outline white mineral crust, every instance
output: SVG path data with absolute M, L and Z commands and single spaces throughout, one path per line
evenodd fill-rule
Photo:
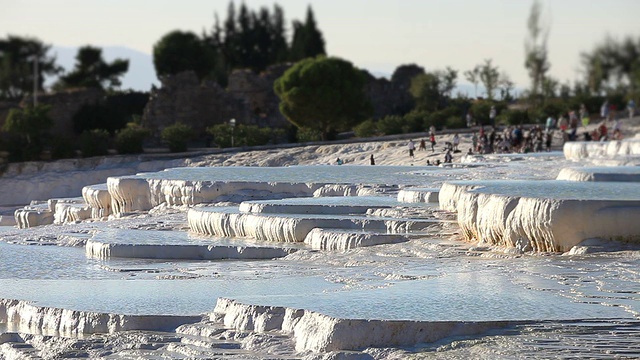
M 305 217 L 301 215 L 294 217 L 289 217 L 248 213 L 231 213 L 223 211 L 218 211 L 214 208 L 191 208 L 187 213 L 187 219 L 191 231 L 202 234 L 223 237 L 242 237 L 265 241 L 288 242 L 303 242 L 309 232 L 314 228 L 324 228 L 379 231 L 385 231 L 389 233 L 403 233 L 419 231 L 432 226 L 433 222 L 425 220 L 409 220 L 405 219 L 393 220 L 347 218 Z
M 100 333 L 111 333 L 128 330 L 171 330 L 182 324 L 195 322 L 200 320 L 201 316 L 130 315 L 126 315 L 72 310 L 57 308 L 36 306 L 24 301 L 8 299 L 0 299 L 0 324 L 5 324 L 11 328 L 15 328 L 19 331 L 23 331 L 35 333 L 54 334 L 61 336 L 79 336 L 83 334 Z
M 203 260 L 238 259 L 269 259 L 283 257 L 295 251 L 294 249 L 285 248 L 267 247 L 228 246 L 210 245 L 179 245 L 133 244 L 119 244 L 105 243 L 98 241 L 88 240 L 85 247 L 87 257 L 103 259 L 114 257 L 131 258 L 162 259 L 180 259 Z
M 397 199 L 399 202 L 412 203 L 437 203 L 438 201 L 439 189 L 413 188 L 409 187 L 403 189 L 398 192 Z
M 346 319 L 336 318 L 312 311 L 272 306 L 245 305 L 229 299 L 219 298 L 214 311 L 210 316 L 211 320 L 223 322 L 225 326 L 238 330 L 259 332 L 278 330 L 291 335 L 295 343 L 296 351 L 326 352 L 344 350 L 357 350 L 372 347 L 388 347 L 407 346 L 436 341 L 446 337 L 478 334 L 494 328 L 520 323 L 516 321 L 470 322 L 457 322 L 401 321 Z
M 440 192 L 440 204 L 443 209 L 457 212 L 459 225 L 466 240 L 471 242 L 478 241 L 490 244 L 517 248 L 522 251 L 532 250 L 537 251 L 567 251 L 585 239 L 596 238 L 636 242 L 640 242 L 640 223 L 637 219 L 640 214 L 640 201 L 592 200 L 573 200 L 523 197 L 471 192 L 475 185 L 444 183 Z
M 640 139 L 634 139 L 615 141 L 597 141 L 583 142 L 579 141 L 573 142 L 566 142 L 563 147 L 563 152 L 566 159 L 573 160 L 578 160 L 588 158 L 611 158 L 619 156 L 636 156 L 640 155 Z
M 396 234 L 377 233 L 365 232 L 357 232 L 337 231 L 329 229 L 314 228 L 306 237 L 304 242 L 316 250 L 331 250 L 344 251 L 355 248 L 404 242 L 409 240 L 405 236 Z

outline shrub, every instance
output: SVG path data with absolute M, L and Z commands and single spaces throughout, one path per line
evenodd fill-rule
M 51 158 L 54 159 L 75 158 L 75 149 L 74 142 L 71 138 L 66 137 L 52 137 L 50 144 Z
M 80 148 L 83 157 L 103 156 L 108 154 L 109 142 L 109 134 L 106 130 L 102 129 L 94 129 L 82 133 L 79 138 Z
M 232 129 L 230 125 L 223 123 L 224 124 L 219 124 L 211 126 L 206 128 L 206 132 L 212 136 L 214 142 L 218 147 L 225 148 L 231 146 L 232 133 Z
M 174 124 L 163 129 L 161 133 L 161 139 L 168 145 L 170 152 L 183 152 L 187 150 L 187 142 L 192 138 L 193 134 L 192 128 L 189 126 L 179 122 Z
M 399 134 L 404 133 L 403 129 L 404 123 L 403 118 L 397 115 L 389 115 L 379 120 L 377 124 L 377 128 L 379 132 L 386 135 Z
M 499 124 L 512 125 L 516 125 L 532 123 L 528 113 L 526 110 L 515 110 L 507 109 L 499 114 L 497 117 L 497 121 Z
M 378 131 L 376 123 L 371 119 L 367 119 L 369 120 L 364 121 L 356 126 L 353 129 L 356 136 L 361 138 L 372 137 L 378 135 Z
M 503 102 L 481 101 L 477 101 L 472 104 L 471 108 L 471 112 L 477 124 L 486 126 L 491 125 L 489 116 L 490 112 L 491 106 L 495 106 L 497 113 L 496 119 L 506 108 L 506 104 Z
M 451 129 L 455 129 L 462 128 L 466 127 L 466 121 L 462 118 L 459 116 L 450 116 L 450 117 L 446 119 L 445 124 L 446 128 Z
M 307 142 L 320 141 L 322 137 L 322 135 L 319 131 L 307 128 L 298 128 L 296 136 L 298 142 Z
M 147 130 L 134 123 L 128 123 L 125 128 L 117 132 L 115 139 L 115 147 L 119 154 L 128 154 L 143 153 L 143 141 L 149 134 Z

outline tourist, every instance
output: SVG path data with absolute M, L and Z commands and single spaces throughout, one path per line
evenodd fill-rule
M 445 152 L 444 163 L 451 163 L 452 161 L 452 155 L 450 150 L 447 150 L 446 154 Z
M 635 101 L 632 99 L 631 98 L 628 102 L 627 107 L 629 118 L 630 119 L 635 115 L 636 107 Z
M 600 111 L 600 114 L 603 121 L 607 121 L 609 117 L 609 104 L 608 100 L 604 100 L 606 101 L 602 104 Z
M 588 124 L 589 126 L 590 121 L 589 114 L 584 104 L 581 104 L 580 107 L 579 114 L 582 125 L 586 128 Z
M 410 158 L 414 158 L 414 155 L 415 145 L 413 141 L 414 140 L 410 140 L 408 144 L 408 146 L 409 154 Z
M 470 128 L 474 125 L 473 122 L 473 118 L 470 111 L 468 111 L 466 115 L 466 124 L 468 128 Z
M 431 133 L 430 136 L 430 140 L 432 152 L 436 151 L 435 150 L 436 142 L 435 138 L 435 134 L 433 133 Z
M 370 165 L 375 165 L 375 161 L 374 156 L 372 153 L 370 156 Z
M 342 165 L 343 163 L 342 159 L 338 158 L 337 157 L 336 164 L 338 165 Z
M 472 148 L 469 148 L 467 154 L 468 155 L 473 155 L 473 151 Z
M 419 150 L 423 150 L 426 151 L 426 143 L 424 139 L 421 139 L 419 146 Z
M 459 135 L 456 133 L 453 138 L 453 150 L 454 152 L 458 152 L 459 151 L 458 148 L 460 141 Z
M 475 150 L 473 151 L 478 151 L 478 137 L 476 133 L 474 132 L 472 136 L 472 148 Z
M 604 121 L 603 120 L 598 128 L 599 136 L 599 140 L 602 141 L 606 141 L 608 138 L 608 130 L 606 126 L 606 122 Z

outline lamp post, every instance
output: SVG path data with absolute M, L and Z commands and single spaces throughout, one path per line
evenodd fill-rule
M 229 122 L 229 124 L 231 128 L 232 132 L 231 141 L 231 146 L 234 147 L 234 136 L 236 121 L 236 119 L 231 119 Z

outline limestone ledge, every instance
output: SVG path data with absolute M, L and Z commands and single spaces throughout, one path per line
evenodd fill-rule
M 60 336 L 79 336 L 84 334 L 101 333 L 112 333 L 120 331 L 133 330 L 168 331 L 174 329 L 179 325 L 201 321 L 201 316 L 140 315 L 126 315 L 72 310 L 57 308 L 36 306 L 26 301 L 9 299 L 0 299 L 0 324 L 5 324 L 7 328 L 13 329 L 17 331 L 40 334 L 48 334 Z
M 82 196 L 84 200 L 91 208 L 91 218 L 102 218 L 107 217 L 111 214 L 112 198 L 108 190 L 107 184 L 97 184 L 83 187 L 82 192 Z
M 230 246 L 208 245 L 171 245 L 165 244 L 161 245 L 153 244 L 119 244 L 105 243 L 98 241 L 88 240 L 85 246 L 86 256 L 92 258 L 105 259 L 114 257 L 129 258 L 160 259 L 205 260 L 238 259 L 270 259 L 283 257 L 295 251 L 295 249 L 288 248 L 266 247 Z
M 413 188 L 409 187 L 403 189 L 398 192 L 397 199 L 399 202 L 412 203 L 437 203 L 439 200 L 439 189 L 431 188 Z
M 223 237 L 235 237 L 250 238 L 263 241 L 290 242 L 303 242 L 310 231 L 315 228 L 349 229 L 353 230 L 382 231 L 389 233 L 405 233 L 419 231 L 433 226 L 433 222 L 428 220 L 400 219 L 391 220 L 368 218 L 331 218 L 316 216 L 300 216 L 291 217 L 246 213 L 235 213 L 220 211 L 215 208 L 191 208 L 187 213 L 187 218 L 190 230 L 202 234 Z
M 291 197 L 310 196 L 324 184 L 302 183 L 250 182 L 237 181 L 233 182 L 199 181 L 164 179 L 146 179 L 142 177 L 109 177 L 107 181 L 107 188 L 112 198 L 111 207 L 114 214 L 119 214 L 134 211 L 145 211 L 161 204 L 172 206 L 186 205 L 191 206 L 202 203 L 217 201 L 234 201 L 250 199 L 264 199 L 287 196 Z
M 577 181 L 594 181 L 617 182 L 640 182 L 640 167 L 632 166 L 627 166 L 623 167 L 616 167 L 616 172 L 607 171 L 611 167 L 601 170 L 598 168 L 563 168 L 557 176 L 556 180 Z
M 440 205 L 442 209 L 457 212 L 457 220 L 466 241 L 473 242 L 479 241 L 484 243 L 517 249 L 521 251 L 566 252 L 584 240 L 595 238 L 633 242 L 640 242 L 640 224 L 637 220 L 640 215 L 640 201 L 604 200 L 572 200 L 510 196 L 470 191 L 479 186 L 469 184 L 444 183 L 440 191 Z
M 524 321 L 488 321 L 484 322 L 436 321 L 421 321 L 344 319 L 332 317 L 313 311 L 273 306 L 266 306 L 242 304 L 230 299 L 219 298 L 214 311 L 210 315 L 210 320 L 224 323 L 225 327 L 233 328 L 239 331 L 266 332 L 271 331 L 280 331 L 292 337 L 297 352 L 311 351 L 315 353 L 345 350 L 358 350 L 370 347 L 389 347 L 412 346 L 417 344 L 434 342 L 444 338 L 455 336 L 466 336 L 483 333 L 489 330 L 522 323 Z
M 309 245 L 315 250 L 329 250 L 346 251 L 350 249 L 387 244 L 399 243 L 409 241 L 406 236 L 398 234 L 377 233 L 371 232 L 352 232 L 329 229 L 313 228 L 307 235 L 304 242 Z
M 580 141 L 570 142 L 566 142 L 563 147 L 563 152 L 566 159 L 573 160 L 579 160 L 587 158 L 612 158 L 618 156 L 627 156 L 631 155 L 640 156 L 640 139 L 633 138 L 633 139 L 617 141 L 594 141 L 586 142 Z

